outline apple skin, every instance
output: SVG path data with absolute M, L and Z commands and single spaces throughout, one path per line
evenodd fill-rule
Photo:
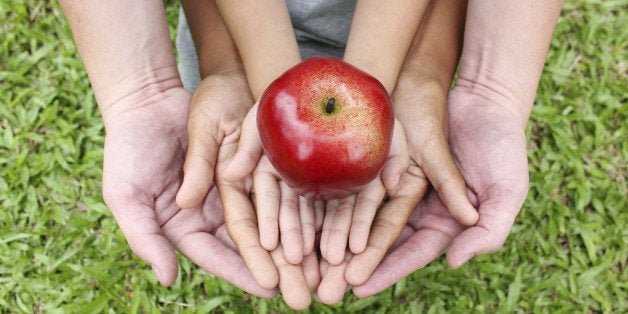
M 374 77 L 343 61 L 332 58 L 317 57 L 306 60 L 291 68 L 271 83 L 260 99 L 257 114 L 257 124 L 263 148 L 270 161 L 284 181 L 298 193 L 311 199 L 325 200 L 341 198 L 356 193 L 377 176 L 388 158 L 394 124 L 394 113 L 391 99 L 383 85 Z

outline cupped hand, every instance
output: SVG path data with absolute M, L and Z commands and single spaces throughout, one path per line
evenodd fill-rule
M 368 280 L 361 285 L 353 287 L 354 293 L 362 298 L 383 290 L 414 271 L 421 268 L 447 250 L 447 263 L 454 268 L 458 268 L 474 256 L 492 252 L 501 248 L 527 195 L 529 179 L 528 175 L 525 134 L 521 118 L 508 109 L 510 105 L 492 101 L 491 98 L 457 88 L 450 93 L 449 102 L 450 145 L 452 153 L 467 184 L 469 197 L 474 206 L 478 208 L 479 220 L 475 226 L 466 228 L 455 221 L 448 211 L 438 194 L 433 192 L 414 210 L 403 233 L 406 237 L 382 262 Z
M 190 113 L 187 127 L 189 139 L 189 145 L 184 166 L 184 180 L 177 196 L 177 203 L 184 208 L 193 208 L 203 201 L 215 182 L 220 193 L 226 221 L 227 230 L 256 281 L 263 287 L 270 289 L 276 287 L 278 282 L 278 274 L 270 255 L 260 244 L 257 226 L 250 225 L 256 220 L 255 212 L 249 198 L 252 192 L 252 181 L 247 179 L 231 182 L 224 181 L 221 176 L 222 168 L 232 159 L 240 139 L 242 121 L 253 104 L 253 100 L 243 70 L 236 68 L 232 70 L 208 76 L 202 81 L 194 93 L 190 107 Z
M 264 153 L 256 123 L 257 104 L 250 109 L 242 124 L 242 130 L 237 149 L 233 158 L 225 167 L 221 173 L 226 184 L 235 184 L 244 182 L 248 179 L 253 181 L 243 189 L 254 196 L 257 214 L 257 222 L 259 229 L 259 240 L 262 247 L 269 251 L 274 251 L 281 242 L 283 252 L 287 261 L 293 264 L 299 264 L 303 258 L 314 251 L 315 234 L 322 224 L 324 204 L 322 201 L 313 201 L 299 195 L 282 180 Z M 250 231 L 245 234 L 253 235 Z
M 388 192 L 390 197 L 395 192 L 402 176 L 408 169 L 410 162 L 404 128 L 397 119 L 395 122 L 389 156 L 381 172 L 361 190 L 355 194 L 344 198 L 327 201 L 325 214 L 320 242 L 321 257 L 331 265 L 338 265 L 346 260 L 345 251 L 348 247 L 352 254 L 362 253 L 367 247 L 370 231 L 377 212 Z M 399 224 L 404 225 L 405 221 Z
M 477 212 L 467 197 L 465 184 L 450 154 L 447 140 L 448 130 L 446 102 L 446 91 L 437 83 L 425 80 L 409 66 L 402 72 L 393 95 L 393 102 L 395 106 L 395 112 L 405 136 L 410 161 L 410 165 L 400 178 L 396 187 L 388 191 L 388 197 L 375 216 L 365 249 L 355 253 L 350 259 L 345 258 L 337 267 L 344 269 L 344 278 L 333 280 L 323 277 L 319 291 L 333 287 L 333 291 L 342 291 L 341 287 L 359 286 L 366 282 L 404 230 L 408 218 L 427 191 L 431 184 L 439 194 L 447 199 L 450 211 L 459 214 L 457 218 L 471 225 L 477 221 Z M 339 296 L 322 293 L 331 300 L 337 300 Z M 332 275 L 339 272 L 331 262 Z
M 271 297 L 277 292 L 273 289 L 264 289 L 257 284 L 239 254 L 233 249 L 233 245 L 226 235 L 220 202 L 215 190 L 208 194 L 199 205 L 189 210 L 181 210 L 174 200 L 182 180 L 182 169 L 187 143 L 186 124 L 190 99 L 190 94 L 182 88 L 173 88 L 157 94 L 142 103 L 121 103 L 111 107 L 105 120 L 106 133 L 103 178 L 103 196 L 133 251 L 152 266 L 161 284 L 170 286 L 177 277 L 177 266 L 176 249 L 205 270 L 232 283 L 246 291 L 259 296 Z
M 466 200 L 464 184 L 459 174 L 456 178 L 457 169 L 449 154 L 446 138 L 447 131 L 445 91 L 436 84 L 427 84 L 405 71 L 400 78 L 393 96 L 394 109 L 398 120 L 395 126 L 395 143 L 398 156 L 405 154 L 409 164 L 403 171 L 393 186 L 386 191 L 387 199 L 381 204 L 377 203 L 377 212 L 366 225 L 367 229 L 361 232 L 356 232 L 361 226 L 355 218 L 351 225 L 351 237 L 360 233 L 360 237 L 350 238 L 350 252 L 342 252 L 340 263 L 335 261 L 323 264 L 325 273 L 318 291 L 319 298 L 326 303 L 337 302 L 342 296 L 342 292 L 351 285 L 359 285 L 365 282 L 383 259 L 389 249 L 399 237 L 411 213 L 425 194 L 430 184 L 428 172 L 436 169 L 442 177 L 448 178 L 450 185 L 456 182 L 462 195 Z M 326 241 L 323 233 L 320 242 Z M 352 206 L 346 206 L 351 214 Z M 471 204 L 467 205 L 475 212 Z M 337 276 L 339 272 L 345 276 Z M 326 225 L 328 217 L 324 218 Z M 396 161 L 391 158 L 388 162 Z M 358 215 L 357 210 L 353 215 Z M 322 252 L 324 247 L 321 243 Z
M 202 80 L 192 97 L 187 125 L 189 143 L 184 166 L 184 179 L 177 196 L 177 203 L 183 208 L 192 208 L 200 205 L 213 185 L 216 165 L 221 147 L 235 143 L 240 133 L 241 124 L 246 114 L 253 104 L 253 102 L 244 73 L 241 69 L 234 69 L 215 75 L 211 75 Z
M 310 294 L 318 284 L 319 279 L 317 258 L 315 252 L 301 257 L 301 263 L 291 264 L 285 260 L 283 245 L 268 251 L 260 246 L 260 240 L 255 209 L 250 198 L 255 196 L 252 176 L 247 176 L 237 181 L 226 181 L 221 174 L 236 152 L 240 138 L 242 121 L 253 102 L 246 81 L 242 72 L 235 71 L 207 77 L 201 83 L 193 96 L 188 124 L 189 146 L 185 163 L 185 178 L 177 196 L 178 202 L 185 208 L 192 208 L 179 211 L 184 215 L 193 216 L 199 203 L 204 204 L 211 203 L 220 222 L 218 230 L 220 237 L 230 245 L 229 250 L 237 250 L 238 264 L 226 258 L 222 269 L 226 270 L 237 267 L 248 280 L 254 279 L 252 284 L 266 294 L 256 293 L 262 296 L 272 296 L 276 287 L 280 289 L 287 304 L 294 308 L 303 308 L 308 306 L 311 300 Z M 183 158 L 183 149 L 177 159 L 180 168 Z M 190 252 L 201 251 L 191 243 Z M 174 198 L 177 187 L 173 187 L 170 197 Z M 314 217 L 310 217 L 313 229 L 315 224 Z M 217 255 L 211 258 L 218 260 L 221 256 Z M 315 230 L 312 230 L 312 243 Z
M 225 168 L 233 166 L 233 159 L 237 149 L 248 140 L 242 136 L 239 146 L 236 141 L 231 141 L 220 150 L 216 171 L 216 183 L 222 199 L 228 232 L 235 243 L 256 280 L 264 287 L 278 286 L 287 305 L 295 309 L 305 309 L 311 302 L 311 295 L 319 284 L 320 279 L 317 253 L 313 250 L 315 229 L 320 228 L 322 217 L 316 218 L 311 204 L 297 200 L 296 193 L 281 191 L 278 185 L 285 183 L 276 181 L 276 176 L 267 160 L 263 157 L 253 174 L 247 174 L 235 181 L 224 179 Z M 301 224 L 311 226 L 312 245 L 309 253 L 304 253 L 302 249 Z M 282 226 L 282 244 L 277 243 L 277 229 L 280 219 L 293 225 L 289 228 Z M 261 243 L 269 243 L 260 240 L 269 236 L 269 231 L 274 232 L 274 247 L 266 249 Z M 293 250 L 298 258 L 297 262 L 288 260 L 291 253 L 287 253 L 283 243 L 293 246 Z M 311 214 L 309 223 L 299 222 L 299 214 L 300 210 Z M 265 186 L 258 187 L 261 180 L 269 180 L 271 192 L 264 192 Z M 289 219 L 278 216 L 278 206 L 287 214 Z M 259 207 L 266 207 L 271 212 L 266 212 Z M 284 238 L 284 233 L 296 238 Z M 257 185 L 254 191 L 254 183 L 257 179 Z M 322 207 L 318 206 L 320 216 Z M 257 213 L 253 203 L 257 204 Z M 266 227 L 267 233 L 262 232 Z

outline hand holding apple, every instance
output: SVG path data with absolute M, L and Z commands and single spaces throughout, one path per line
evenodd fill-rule
M 343 61 L 330 58 L 311 58 L 290 69 L 270 84 L 260 99 L 257 114 L 257 126 L 266 155 L 283 180 L 298 193 L 310 199 L 328 199 L 320 246 L 322 256 L 332 265 L 340 264 L 344 259 L 348 238 L 353 253 L 361 253 L 366 247 L 370 229 L 377 209 L 386 192 L 383 182 L 378 176 L 388 158 L 393 137 L 394 115 L 390 98 L 385 88 L 377 79 Z M 394 159 L 388 172 L 393 174 L 395 169 L 406 168 L 408 163 L 403 132 L 397 132 L 394 154 L 403 156 L 401 163 Z M 308 217 L 308 210 L 290 215 L 282 214 L 292 208 L 284 207 L 279 213 L 279 217 Z M 287 243 L 295 237 L 282 231 L 282 242 L 289 254 Z M 388 175 L 388 185 L 392 188 L 396 183 L 394 176 Z M 286 218 L 279 218 L 280 229 L 295 233 L 293 228 L 280 228 Z M 260 231 L 269 230 L 260 220 Z
M 284 181 L 300 194 L 317 199 L 338 199 L 354 194 L 375 178 L 385 164 L 389 152 L 394 122 L 392 103 L 388 94 L 380 82 L 366 73 L 340 60 L 331 58 L 311 58 L 290 69 L 270 84 L 260 99 L 257 115 L 257 123 L 263 147 L 271 162 Z
M 254 193 L 256 203 L 257 216 L 253 213 L 249 218 L 243 217 L 239 218 L 258 222 L 260 234 L 259 239 L 265 249 L 271 250 L 277 246 L 277 232 L 271 230 L 280 228 L 281 244 L 278 249 L 283 250 L 284 261 L 295 266 L 301 261 L 302 268 L 307 255 L 308 241 L 314 241 L 314 237 L 309 237 L 306 231 L 307 222 L 304 215 L 312 211 L 312 206 L 298 198 L 295 193 L 281 178 L 264 154 L 257 126 L 257 104 L 249 112 L 243 123 L 237 153 L 229 165 L 221 172 L 224 179 L 231 182 L 237 182 L 246 178 L 253 174 L 253 188 L 246 190 Z M 337 200 L 329 201 L 325 218 L 328 222 L 328 226 L 322 234 L 321 249 L 330 271 L 326 276 L 326 280 L 318 290 L 343 291 L 346 284 L 343 274 L 346 266 L 345 251 L 348 236 L 353 253 L 360 253 L 366 249 L 372 222 L 387 190 L 393 191 L 410 164 L 404 131 L 399 124 L 395 124 L 388 153 L 383 170 L 377 169 L 375 178 L 362 187 L 358 192 L 343 199 L 344 206 L 336 206 Z M 390 203 L 388 213 L 397 216 L 392 220 L 402 228 L 408 215 L 402 213 L 398 215 L 394 208 L 415 200 L 415 193 L 408 191 L 412 186 L 408 184 L 405 194 L 412 194 L 409 198 L 402 194 Z M 321 207 L 314 201 L 315 215 L 315 227 L 307 230 L 320 228 L 321 216 Z M 293 236 L 298 229 L 302 234 L 301 246 L 292 245 L 298 237 Z M 329 301 L 335 300 L 335 293 L 328 293 L 320 296 Z M 392 243 L 379 243 L 384 251 Z M 247 264 L 256 261 L 244 254 Z M 292 228 L 287 228 L 285 223 L 290 218 Z M 245 237 L 240 234 L 238 238 L 254 239 L 258 236 Z M 296 228 L 301 221 L 301 229 Z M 303 272 L 309 272 L 305 267 Z
M 276 246 L 277 233 L 276 229 L 279 224 L 281 239 L 288 260 L 297 264 L 303 247 L 303 254 L 309 253 L 306 249 L 312 247 L 314 238 L 307 223 L 303 223 L 308 212 L 299 209 L 305 202 L 299 201 L 291 188 L 280 188 L 286 184 L 277 173 L 266 165 L 265 158 L 259 159 L 264 154 L 257 126 L 258 110 L 253 107 L 244 121 L 237 154 L 224 171 L 224 176 L 228 181 L 237 182 L 253 172 L 255 184 L 255 193 L 262 246 L 270 250 Z M 350 201 L 349 217 L 359 220 L 361 227 L 355 228 L 363 232 L 352 232 L 352 238 L 361 237 L 359 247 L 365 247 L 371 223 L 377 209 L 386 192 L 386 187 L 394 187 L 409 164 L 403 132 L 395 131 L 397 139 L 390 148 L 391 134 L 379 137 L 386 140 L 383 147 L 387 151 L 380 162 L 387 164 L 381 172 L 382 177 L 376 177 L 382 166 L 376 163 L 374 167 L 368 168 L 363 172 L 373 172 L 375 177 L 363 187 Z M 339 60 L 327 59 L 315 59 L 295 68 L 309 69 L 314 74 L 321 69 L 320 65 L 341 64 L 340 69 L 349 73 L 339 73 L 337 76 L 362 78 L 375 88 L 376 98 L 382 101 L 379 105 L 385 114 L 381 114 L 385 132 L 387 134 L 392 126 L 392 110 L 389 106 L 389 98 L 385 91 L 377 81 L 363 72 Z M 288 235 L 295 233 L 297 224 L 291 224 L 292 228 L 288 228 L 281 222 L 287 218 L 279 218 L 280 214 L 284 217 L 293 217 L 289 220 L 302 222 L 303 246 L 290 245 L 295 238 Z M 332 263 L 338 263 L 342 258 L 346 244 L 346 236 L 341 240 L 336 236 L 329 242 L 343 245 L 335 245 L 331 251 L 339 254 L 331 254 L 339 258 L 331 258 Z M 333 104 L 329 104 L 329 96 L 317 105 L 317 113 L 324 117 L 328 108 L 342 103 L 334 99 Z M 337 226 L 337 230 L 349 230 L 352 220 L 340 219 L 344 222 Z M 345 92 L 338 94 L 356 98 L 346 85 L 336 84 Z M 354 116 L 372 120 L 368 113 L 358 111 Z M 363 137 L 365 146 L 369 144 L 368 138 L 361 135 L 354 130 L 354 135 Z M 317 227 L 323 221 L 320 214 L 315 219 Z M 314 201 L 315 212 L 320 213 L 320 205 Z M 369 95 L 369 90 L 356 88 Z M 315 78 L 309 78 L 307 82 L 315 82 Z M 351 85 L 355 86 L 356 82 L 350 79 Z M 345 194 L 347 190 L 335 189 Z M 326 215 L 332 219 L 334 215 L 329 215 L 329 210 Z M 303 76 L 299 81 L 307 81 Z M 344 168 L 351 168 L 346 163 Z M 337 163 L 335 159 L 329 163 Z M 328 85 L 328 91 L 333 80 Z M 307 76 L 305 72 L 300 74 Z M 354 185 L 352 189 L 358 189 Z M 333 158 L 338 157 L 326 155 Z

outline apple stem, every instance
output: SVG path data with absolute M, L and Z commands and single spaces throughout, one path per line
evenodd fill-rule
M 326 105 L 325 110 L 326 113 L 329 114 L 333 113 L 335 109 L 335 98 L 331 97 L 332 98 L 329 98 Z

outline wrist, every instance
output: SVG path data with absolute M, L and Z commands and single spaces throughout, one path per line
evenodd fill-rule
M 71 27 L 77 47 L 82 59 L 98 104 L 105 122 L 118 113 L 154 102 L 157 96 L 182 85 L 177 69 L 163 3 L 150 1 L 107 1 L 101 4 L 93 1 L 61 1 L 60 3 Z
M 424 57 L 409 59 L 406 60 L 399 74 L 399 82 L 411 80 L 416 84 L 428 84 L 428 86 L 437 85 L 442 92 L 446 94 L 451 86 L 455 71 L 456 70 L 455 65 L 435 56 L 432 58 L 428 57 Z
M 562 1 L 547 1 L 537 0 L 521 2 L 508 2 L 493 0 L 470 1 L 467 12 L 467 18 L 463 49 L 460 64 L 460 69 L 455 90 L 476 96 L 503 107 L 514 114 L 525 126 L 532 108 L 554 28 L 562 6 Z
M 519 124 L 525 127 L 531 112 L 536 92 L 536 88 L 527 92 L 523 91 L 521 87 L 517 88 L 509 85 L 509 83 L 518 80 L 510 78 L 509 75 L 499 75 L 499 69 L 494 69 L 492 65 L 482 64 L 475 64 L 471 62 L 462 63 L 453 91 L 456 94 L 463 94 L 472 95 L 481 99 L 488 105 L 494 105 L 502 107 L 518 120 Z
M 157 68 L 149 68 L 136 71 L 130 74 L 113 84 L 109 85 L 107 89 L 103 90 L 98 90 L 94 89 L 95 94 L 103 120 L 106 126 L 110 120 L 119 114 L 127 111 L 147 106 L 167 97 L 174 91 L 183 88 L 176 65 Z
M 379 81 L 384 87 L 389 94 L 391 94 L 395 87 L 398 73 L 395 68 L 392 69 L 372 60 L 358 56 L 350 55 L 346 55 L 343 60 L 348 63 L 357 68 L 367 73 Z
M 530 114 L 530 110 L 522 109 L 525 107 L 506 95 L 491 89 L 490 87 L 478 85 L 471 87 L 466 86 L 467 82 L 460 82 L 458 79 L 455 86 L 448 95 L 448 108 L 450 112 L 470 110 L 485 112 L 502 112 L 504 120 L 508 120 L 517 125 L 520 130 L 525 130 Z
M 412 75 L 404 70 L 400 75 L 393 96 L 393 101 L 395 112 L 397 117 L 404 127 L 409 129 L 418 127 L 416 118 L 420 116 L 420 123 L 422 130 L 442 130 L 443 134 L 447 134 L 447 101 L 449 86 L 445 86 L 438 80 L 433 77 L 429 78 L 416 75 Z
M 272 82 L 284 72 L 301 61 L 301 58 L 285 1 L 246 1 L 246 3 L 231 1 L 217 1 L 216 4 L 223 20 L 236 46 L 243 63 L 250 88 L 255 99 L 259 99 L 267 87 Z
M 236 60 L 207 60 L 205 61 L 201 60 L 200 69 L 201 79 L 204 79 L 210 76 L 227 76 L 231 77 L 240 76 L 245 76 L 244 66 L 242 62 L 238 57 Z

